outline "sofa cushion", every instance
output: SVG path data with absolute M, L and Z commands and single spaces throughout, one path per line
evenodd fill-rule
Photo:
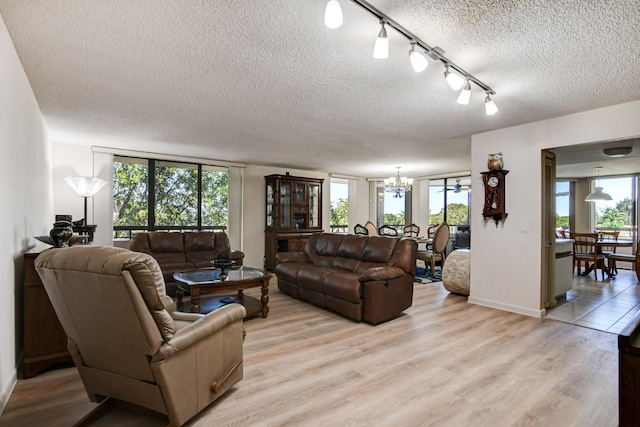
M 184 247 L 186 252 L 207 251 L 211 251 L 214 247 L 214 241 L 213 232 L 184 232 Z
M 300 288 L 303 288 L 323 292 L 323 288 L 322 285 L 325 277 L 333 271 L 332 268 L 307 264 L 304 268 L 299 270 L 297 277 L 297 283 Z
M 343 237 L 340 243 L 336 254 L 337 256 L 359 260 L 362 259 L 363 251 L 365 245 L 367 241 L 367 236 L 361 235 L 347 235 Z
M 285 262 L 276 265 L 275 271 L 279 279 L 281 279 L 293 283 L 297 283 L 298 279 L 298 275 L 300 271 L 305 269 L 309 266 L 305 263 Z
M 399 239 L 395 237 L 385 236 L 370 236 L 364 247 L 362 260 L 366 262 L 383 263 L 387 264 L 390 260 L 394 252 Z
M 155 232 L 153 233 L 148 233 L 149 245 L 152 252 L 159 253 L 184 253 L 183 237 L 182 233 L 164 232 Z
M 323 287 L 325 295 L 335 297 L 344 300 L 356 303 L 360 303 L 362 298 L 361 291 L 361 283 L 358 279 L 358 275 L 350 272 L 342 272 L 337 270 L 329 273 L 324 279 Z
M 343 237 L 342 235 L 334 234 L 321 234 L 319 238 L 315 240 L 315 254 L 322 256 L 336 256 L 340 243 Z

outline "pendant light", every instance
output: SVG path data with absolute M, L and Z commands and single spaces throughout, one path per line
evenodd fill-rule
M 339 28 L 343 22 L 343 16 L 340 4 L 338 0 L 329 0 L 326 6 L 325 13 L 325 24 L 328 28 L 333 29 Z
M 381 20 L 380 22 L 382 27 L 375 42 L 373 54 L 373 58 L 380 59 L 388 59 L 388 53 L 389 47 L 387 33 L 385 26 L 386 20 Z
M 596 167 L 597 172 L 597 176 L 596 181 L 595 190 L 585 197 L 585 201 L 591 202 L 602 201 L 609 201 L 613 198 L 608 194 L 603 192 L 603 188 L 598 185 L 599 176 L 599 172 L 602 167 Z

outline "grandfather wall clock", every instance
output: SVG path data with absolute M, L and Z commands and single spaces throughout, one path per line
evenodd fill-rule
M 482 214 L 484 218 L 485 222 L 492 218 L 497 228 L 498 222 L 504 222 L 508 215 L 505 210 L 505 200 L 506 188 L 505 177 L 510 171 L 502 169 L 502 157 L 501 153 L 497 153 L 489 155 L 489 171 L 482 172 L 484 185 L 484 206 Z

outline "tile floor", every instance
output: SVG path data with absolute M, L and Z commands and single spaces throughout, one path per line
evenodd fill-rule
M 634 271 L 620 270 L 615 278 L 595 281 L 592 274 L 588 276 L 574 276 L 573 286 L 572 290 L 568 291 L 565 298 L 558 299 L 558 305 L 547 312 L 546 318 L 617 334 L 640 312 L 640 286 Z

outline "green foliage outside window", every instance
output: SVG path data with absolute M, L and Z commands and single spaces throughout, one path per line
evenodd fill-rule
M 154 210 L 156 227 L 171 226 L 185 226 L 196 227 L 198 223 L 198 166 L 164 162 L 158 162 L 155 168 L 155 201 Z M 147 188 L 149 180 L 149 170 L 147 160 L 137 159 L 130 161 L 114 161 L 114 226 L 140 226 L 145 229 L 148 225 L 149 203 L 149 192 Z M 202 226 L 228 226 L 228 173 L 209 166 L 202 166 Z
M 469 225 L 468 208 L 467 204 L 458 203 L 451 203 L 446 206 L 447 212 L 447 223 L 450 225 Z M 438 214 L 429 214 L 429 225 L 436 225 L 442 223 L 444 220 L 444 210 L 441 210 Z
M 405 219 L 404 212 L 400 212 L 399 214 L 387 213 L 384 214 L 384 224 L 391 225 L 404 225 Z
M 630 198 L 626 198 L 617 203 L 615 207 L 609 207 L 596 209 L 596 229 L 603 228 L 621 228 L 631 225 L 632 211 L 632 202 Z
M 343 226 L 348 224 L 348 200 L 340 199 L 332 203 L 330 209 L 330 225 L 343 225 Z

